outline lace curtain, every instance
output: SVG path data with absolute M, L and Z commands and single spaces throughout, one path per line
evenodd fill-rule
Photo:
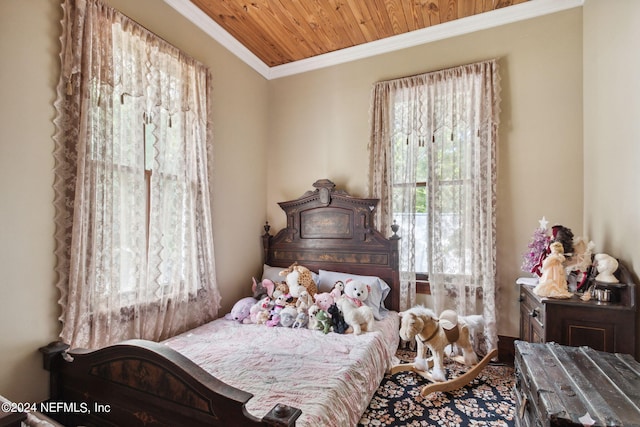
M 57 88 L 55 150 L 56 265 L 61 308 L 62 340 L 74 347 L 97 348 L 129 338 L 162 340 L 216 317 L 220 306 L 220 297 L 216 282 L 208 180 L 211 148 L 211 127 L 209 122 L 211 78 L 208 69 L 120 13 L 96 0 L 66 0 L 63 4 L 61 47 L 61 77 Z
M 497 348 L 497 337 L 495 296 L 496 256 L 495 245 L 496 153 L 499 110 L 499 79 L 496 60 L 491 60 L 425 74 L 377 83 L 373 89 L 372 124 L 370 150 L 371 194 L 381 200 L 377 218 L 379 229 L 387 229 L 394 220 L 400 222 L 401 311 L 415 305 L 416 254 L 427 253 L 420 272 L 427 272 L 436 312 L 452 308 L 461 315 L 482 314 L 486 322 L 484 336 L 478 336 L 480 350 Z

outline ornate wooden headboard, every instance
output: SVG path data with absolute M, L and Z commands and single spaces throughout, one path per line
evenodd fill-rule
M 334 183 L 324 178 L 314 183 L 315 190 L 309 191 L 297 199 L 279 203 L 287 218 L 287 226 L 274 236 L 269 233 L 270 227 L 267 222 L 263 239 L 263 244 L 265 264 L 281 267 L 287 267 L 296 261 L 313 271 L 328 270 L 360 275 L 376 276 L 388 283 L 392 290 L 385 301 L 385 307 L 398 311 L 399 301 L 398 236 L 395 228 L 391 237 L 387 238 L 373 227 L 373 216 L 379 200 L 353 197 L 343 191 L 336 190 Z

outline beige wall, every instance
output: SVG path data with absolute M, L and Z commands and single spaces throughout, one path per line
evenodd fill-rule
M 587 232 L 598 246 L 598 251 L 608 253 L 622 260 L 635 274 L 636 284 L 640 270 L 640 251 L 637 243 L 640 233 L 640 170 L 638 163 L 640 151 L 640 79 L 637 74 L 640 67 L 640 52 L 638 48 L 640 37 L 640 2 L 633 0 L 618 0 L 614 9 L 604 0 L 585 0 L 584 11 L 584 146 L 585 192 L 584 219 Z M 640 322 L 637 323 L 637 354 L 640 354 Z
M 37 349 L 58 337 L 58 291 L 54 288 L 53 193 L 53 106 L 59 67 L 60 2 L 49 0 L 1 0 L 0 5 L 0 80 L 3 84 L 0 106 L 0 204 L 0 393 L 17 401 L 31 401 L 46 398 L 48 394 L 48 378 L 42 367 Z M 251 273 L 247 268 L 259 271 L 261 252 L 259 237 L 265 216 L 266 197 L 263 190 L 266 171 L 267 105 L 267 81 L 203 33 L 163 2 L 154 0 L 109 0 L 108 2 L 209 66 L 213 74 L 214 94 L 214 172 L 212 192 L 218 282 L 223 296 L 223 313 L 228 311 L 233 303 L 249 289 Z
M 54 2 L 43 0 L 7 0 L 0 2 L 0 80 L 3 81 L 0 105 L 0 283 L 0 393 L 23 400 L 47 397 L 47 375 L 40 367 L 37 348 L 56 338 L 58 331 L 56 318 L 60 314 L 56 303 L 58 293 L 54 286 L 54 258 L 52 190 L 53 146 L 51 137 L 54 131 L 52 123 L 54 92 L 59 47 L 57 43 L 59 8 Z
M 319 178 L 328 178 L 355 195 L 367 195 L 370 88 L 375 81 L 409 75 L 495 57 L 499 58 L 502 81 L 502 95 L 498 175 L 498 298 L 503 307 L 499 312 L 498 326 L 500 335 L 519 335 L 519 307 L 515 279 L 525 273 L 520 272 L 521 257 L 540 218 L 544 215 L 551 221 L 566 225 L 580 235 L 583 229 L 582 214 L 583 197 L 582 130 L 582 11 L 578 8 L 572 10 L 320 70 L 276 80 L 270 83 L 270 125 L 267 180 L 267 214 L 276 229 L 285 225 L 285 219 L 276 202 L 300 196 Z

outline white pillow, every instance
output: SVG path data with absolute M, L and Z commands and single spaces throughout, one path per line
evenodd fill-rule
M 268 279 L 276 283 L 284 281 L 286 277 L 278 275 L 280 274 L 278 273 L 286 268 L 280 267 L 275 267 L 264 264 L 263 269 L 262 280 Z
M 276 283 L 282 282 L 286 280 L 286 276 L 280 276 L 279 273 L 284 270 L 286 270 L 286 267 L 276 267 L 265 264 L 263 266 L 263 271 L 262 280 L 268 279 Z M 312 271 L 312 278 L 317 285 L 319 281 L 319 275 Z
M 324 270 L 320 270 L 318 286 L 319 292 L 330 292 L 337 281 L 346 282 L 347 279 L 357 280 L 369 285 L 371 290 L 365 303 L 372 308 L 375 320 L 381 320 L 386 317 L 388 310 L 384 305 L 384 301 L 391 289 L 387 283 L 378 277 L 374 276 L 365 276 Z

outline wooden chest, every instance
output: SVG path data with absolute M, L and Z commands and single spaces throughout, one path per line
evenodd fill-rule
M 572 347 L 551 343 L 530 343 L 522 341 L 515 341 L 516 397 L 516 426 L 535 426 L 640 426 L 640 364 L 632 356 L 625 354 L 600 352 L 588 347 Z

